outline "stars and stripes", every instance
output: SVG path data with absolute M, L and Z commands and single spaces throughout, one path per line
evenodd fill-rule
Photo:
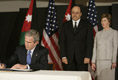
M 56 13 L 54 5 L 54 3 L 50 2 L 50 5 L 48 9 L 48 14 L 47 19 L 46 26 L 45 30 L 48 36 L 52 36 L 54 33 L 58 31 L 58 27 L 56 19 Z
M 88 10 L 88 14 L 87 18 L 90 22 L 92 24 L 93 28 L 94 38 L 95 36 L 95 35 L 98 30 L 98 26 L 97 13 L 95 2 L 95 0 L 89 0 Z M 93 80 L 95 80 L 95 73 L 92 71 L 91 66 L 89 63 L 88 68 L 89 72 L 91 73 L 92 79 Z
M 94 30 L 94 37 L 96 33 L 98 30 L 98 28 L 97 23 L 98 25 L 97 17 L 97 13 L 96 9 L 95 0 L 89 0 L 88 10 L 88 14 L 87 18 L 94 27 L 93 26 Z
M 60 57 L 60 52 L 58 44 L 59 33 L 58 32 L 58 25 L 57 21 L 56 12 L 54 0 L 50 0 L 49 2 L 48 9 L 48 13 L 46 22 L 46 26 L 44 30 L 43 31 L 43 35 L 42 39 L 41 44 L 47 48 L 48 48 L 49 52 L 48 58 L 49 62 L 48 60 L 49 63 L 54 63 L 55 65 L 56 70 L 62 70 L 62 65 Z

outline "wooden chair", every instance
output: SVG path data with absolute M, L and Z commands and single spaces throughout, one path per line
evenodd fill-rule
M 55 70 L 55 64 L 53 63 L 48 63 L 48 70 Z

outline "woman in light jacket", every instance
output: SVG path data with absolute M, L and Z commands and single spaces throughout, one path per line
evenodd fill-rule
M 109 14 L 103 14 L 101 17 L 101 23 L 103 28 L 104 29 L 98 32 L 97 33 L 95 37 L 93 52 L 92 63 L 92 71 L 93 69 L 96 73 L 96 76 L 97 80 L 115 80 L 115 69 L 116 65 L 117 49 L 118 35 L 117 31 L 113 29 L 110 27 L 111 19 L 111 15 Z

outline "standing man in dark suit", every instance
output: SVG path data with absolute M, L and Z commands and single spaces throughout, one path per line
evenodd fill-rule
M 81 10 L 79 6 L 74 6 L 71 11 L 72 20 L 68 21 L 63 24 L 62 29 L 60 35 L 60 47 L 62 60 L 64 67 L 63 65 L 64 70 L 81 71 L 87 71 L 88 69 L 88 63 L 89 63 L 92 56 L 93 42 L 93 34 L 92 27 L 88 21 L 86 20 L 82 20 L 81 18 L 82 14 Z
M 13 69 L 29 69 L 38 70 L 47 69 L 48 65 L 48 61 L 47 54 L 48 56 L 48 51 L 47 49 L 43 47 L 38 45 L 39 41 L 39 32 L 35 30 L 30 30 L 26 32 L 25 35 L 25 45 L 20 46 L 16 48 L 15 54 L 10 58 L 11 59 L 5 62 L 7 68 L 8 66 L 11 67 Z M 5 68 L 5 65 L 4 64 L 0 64 L 0 68 Z

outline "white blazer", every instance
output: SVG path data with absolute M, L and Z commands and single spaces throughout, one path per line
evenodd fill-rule
M 118 32 L 117 31 L 112 29 L 111 27 L 110 29 L 106 31 L 104 30 L 102 30 L 98 32 L 97 33 L 95 37 L 94 45 L 93 52 L 92 63 L 96 63 L 96 60 L 111 60 L 112 63 L 116 63 L 117 52 L 118 40 Z

